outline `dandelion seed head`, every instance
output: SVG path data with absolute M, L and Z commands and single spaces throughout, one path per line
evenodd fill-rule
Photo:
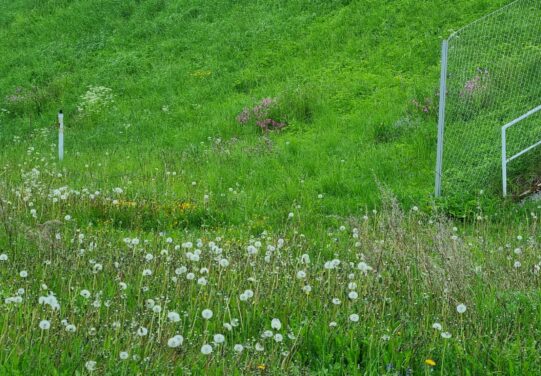
M 220 344 L 225 342 L 225 336 L 222 334 L 215 334 L 213 337 L 214 343 L 219 344 Z
M 351 314 L 349 317 L 349 319 L 350 321 L 355 323 L 359 321 L 360 318 L 358 314 Z
M 90 360 L 85 363 L 85 368 L 90 372 L 96 370 L 97 362 L 92 360 Z
M 213 350 L 212 346 L 208 344 L 204 344 L 201 348 L 201 350 L 200 350 L 203 355 L 207 355 L 211 354 Z
M 202 317 L 207 320 L 211 319 L 213 317 L 213 313 L 212 310 L 208 309 L 204 309 L 202 312 Z
M 181 335 L 176 335 L 170 338 L 169 338 L 167 343 L 168 347 L 172 348 L 176 348 L 182 345 L 184 340 L 183 336 Z

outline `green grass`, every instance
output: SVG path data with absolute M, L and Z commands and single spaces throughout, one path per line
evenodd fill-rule
M 326 193 L 334 214 L 348 214 L 361 207 L 377 204 L 378 196 L 374 176 L 389 185 L 403 201 L 416 203 L 429 197 L 433 186 L 436 98 L 438 83 L 440 41 L 453 30 L 500 5 L 489 1 L 462 1 L 458 3 L 402 1 L 398 4 L 374 1 L 264 2 L 233 2 L 216 5 L 193 2 L 149 1 L 134 6 L 118 2 L 47 2 L 40 5 L 18 1 L 5 5 L 0 50 L 2 54 L 0 86 L 4 99 L 21 87 L 29 94 L 23 100 L 2 105 L 12 113 L 2 115 L 1 145 L 12 145 L 13 134 L 28 140 L 34 128 L 50 129 L 46 141 L 32 146 L 46 151 L 55 138 L 54 124 L 59 107 L 66 113 L 66 173 L 70 185 L 90 184 L 86 176 L 80 177 L 84 165 L 89 163 L 94 182 L 127 175 L 134 181 L 142 181 L 158 167 L 185 171 L 185 179 L 173 188 L 182 196 L 186 183 L 201 181 L 200 189 L 218 194 L 238 182 L 253 198 L 251 207 L 270 213 L 297 195 Z M 271 135 L 270 147 L 263 146 L 258 131 L 241 127 L 234 120 L 239 111 L 264 97 L 282 97 L 291 124 L 283 134 Z M 89 85 L 101 85 L 112 89 L 115 103 L 96 113 L 81 117 L 76 109 Z M 227 147 L 227 154 L 206 153 L 210 138 L 220 138 Z M 410 103 L 427 98 L 434 103 L 427 116 Z M 22 148 L 2 147 L 6 159 L 15 159 Z
M 0 18 L 0 253 L 8 258 L 0 263 L 0 374 L 333 374 L 539 374 L 538 344 L 540 317 L 538 206 L 502 202 L 489 193 L 441 203 L 432 200 L 440 42 L 453 31 L 508 2 L 483 0 L 435 1 L 199 1 L 2 1 Z M 270 97 L 279 101 L 272 114 L 287 122 L 283 131 L 264 133 L 254 125 L 239 126 L 236 115 Z M 56 113 L 61 108 L 65 114 L 65 160 L 56 161 Z M 211 356 L 199 352 L 218 333 L 225 334 L 225 344 L 214 344 Z M 56 295 L 60 311 L 38 303 L 40 296 Z M 284 337 L 261 338 L 276 317 L 283 326 L 272 331 Z M 167 346 L 169 337 L 182 334 L 184 343 L 175 350 Z M 166 316 L 171 310 L 180 313 L 180 321 L 172 324 Z M 206 307 L 215 313 L 209 322 L 200 317 Z M 339 258 L 339 267 L 327 270 L 325 262 Z M 239 297 L 248 288 L 255 294 L 248 302 Z M 40 330 L 39 321 L 50 320 L 51 329 Z M 199 261 L 190 259 L 195 248 L 202 250 Z M 160 313 L 151 310 L 148 298 L 161 307 Z M 429 107 L 428 114 L 413 104 L 414 100 Z M 222 324 L 240 320 L 231 332 Z M 146 337 L 136 335 L 140 326 L 149 329 Z M 463 315 L 455 310 L 461 302 L 468 307 Z M 96 371 L 86 369 L 87 361 L 96 361 Z M 234 344 L 244 345 L 242 354 L 234 353 Z M 127 245 L 126 238 L 140 240 L 138 245 Z M 68 333 L 63 319 L 77 328 Z M 350 314 L 359 314 L 359 322 L 349 321 Z M 119 358 L 122 351 L 130 353 L 127 361 Z M 431 328 L 435 321 L 443 326 L 442 331 Z M 311 264 L 303 264 L 303 254 L 309 255 Z M 107 99 L 91 104 L 91 96 Z M 361 260 L 371 268 L 358 270 Z M 249 256 L 249 245 L 260 250 Z M 89 299 L 79 294 L 89 289 Z M 434 368 L 424 363 L 433 358 Z

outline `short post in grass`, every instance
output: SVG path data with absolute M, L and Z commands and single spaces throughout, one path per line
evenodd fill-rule
M 63 160 L 64 150 L 64 122 L 63 124 L 64 116 L 62 110 L 60 110 L 58 114 L 59 129 L 58 140 L 58 152 L 59 160 L 61 161 Z

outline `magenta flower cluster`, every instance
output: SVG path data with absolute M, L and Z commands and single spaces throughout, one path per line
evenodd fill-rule
M 264 131 L 280 129 L 285 127 L 287 123 L 276 120 L 272 117 L 271 113 L 277 102 L 276 99 L 270 98 L 263 98 L 259 103 L 252 108 L 244 108 L 242 112 L 237 117 L 237 122 L 242 125 L 246 125 L 253 121 L 256 125 Z
M 489 73 L 488 69 L 477 68 L 477 72 L 476 76 L 469 80 L 465 82 L 463 89 L 460 94 L 461 97 L 471 96 L 472 95 L 485 87 L 486 80 L 488 79 Z
M 423 103 L 417 100 L 418 99 L 413 99 L 412 102 L 413 106 L 420 111 L 421 111 L 426 114 L 430 114 L 432 107 L 432 102 L 430 98 L 425 98 Z

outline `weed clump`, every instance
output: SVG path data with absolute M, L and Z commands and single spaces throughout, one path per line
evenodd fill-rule
M 277 99 L 268 97 L 269 98 L 264 98 L 252 108 L 245 107 L 241 113 L 237 115 L 237 122 L 241 125 L 254 125 L 266 132 L 270 130 L 279 130 L 285 127 L 287 123 L 281 120 L 284 116 L 283 115 L 279 115 L 277 111 L 278 107 L 277 105 L 278 101 Z

